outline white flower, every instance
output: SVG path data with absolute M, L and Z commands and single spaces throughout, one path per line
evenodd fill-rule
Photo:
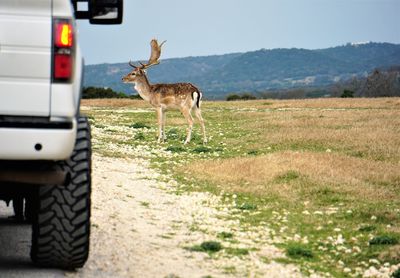
M 317 215 L 323 215 L 323 212 L 321 211 L 315 211 L 314 214 Z
M 343 234 L 339 234 L 337 237 L 336 241 L 334 243 L 338 245 L 342 244 L 346 241 L 345 240 L 342 235 Z
M 376 220 L 378 218 L 375 216 L 371 216 L 371 220 Z
M 326 149 L 327 154 L 328 153 L 331 153 L 331 149 Z
M 335 228 L 334 231 L 336 232 L 340 232 L 342 230 L 339 228 Z
M 342 270 L 346 273 L 352 272 L 351 271 L 351 269 L 349 268 L 345 268 Z
M 380 264 L 379 260 L 375 259 L 370 259 L 369 262 L 370 263 L 379 265 Z
M 363 277 L 378 277 L 378 276 L 380 273 L 375 267 L 371 266 L 369 269 L 364 272 Z
M 305 210 L 302 212 L 302 214 L 307 215 L 311 214 L 310 213 L 309 211 Z

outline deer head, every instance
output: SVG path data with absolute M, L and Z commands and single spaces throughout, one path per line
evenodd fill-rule
M 162 45 L 167 41 L 164 41 L 160 44 L 158 44 L 158 40 L 154 39 L 150 41 L 151 51 L 150 57 L 147 63 L 144 64 L 139 61 L 140 66 L 139 64 L 138 66 L 134 65 L 131 61 L 129 61 L 129 65 L 134 68 L 131 72 L 124 76 L 122 79 L 124 83 L 134 83 L 136 82 L 145 75 L 145 70 L 150 67 L 154 65 L 158 65 L 160 62 L 159 63 L 159 58 L 161 54 L 161 49 Z

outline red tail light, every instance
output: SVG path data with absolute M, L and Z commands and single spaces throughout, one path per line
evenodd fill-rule
M 69 82 L 72 77 L 73 73 L 73 66 L 74 34 L 73 26 L 71 20 L 63 19 L 56 19 L 53 23 L 53 44 L 54 42 L 53 51 L 53 81 L 58 82 Z
M 68 23 L 59 22 L 56 26 L 55 31 L 55 45 L 58 47 L 72 47 L 73 40 L 73 36 L 72 24 Z
M 72 71 L 71 73 L 72 67 L 72 59 L 71 55 L 57 54 L 55 54 L 54 59 L 54 78 L 57 79 L 68 79 L 71 77 Z

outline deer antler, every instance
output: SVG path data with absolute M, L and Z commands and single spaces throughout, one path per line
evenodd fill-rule
M 134 68 L 137 69 L 135 68 L 139 68 L 133 64 L 132 61 L 129 61 L 129 65 Z
M 158 60 L 161 54 L 161 49 L 162 45 L 167 41 L 163 41 L 159 46 L 157 39 L 153 39 L 150 43 L 151 47 L 151 54 L 149 60 L 147 64 L 148 66 L 153 65 L 159 64 L 159 62 Z
M 145 64 L 139 61 L 140 66 L 135 66 L 130 60 L 129 64 L 131 67 L 143 69 L 149 68 L 151 66 L 156 65 L 160 63 L 159 60 L 158 60 L 161 54 L 161 49 L 162 45 L 167 41 L 164 41 L 159 45 L 157 40 L 156 39 L 152 39 L 150 43 L 151 49 L 151 54 L 149 59 L 147 63 Z

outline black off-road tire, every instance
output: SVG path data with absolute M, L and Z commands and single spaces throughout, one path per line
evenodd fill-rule
M 31 257 L 33 262 L 39 266 L 48 267 L 53 267 L 65 269 L 75 269 L 83 266 L 88 258 L 89 250 L 90 224 L 90 205 L 91 183 L 91 148 L 90 127 L 86 117 L 78 117 L 78 124 L 76 141 L 74 150 L 70 158 L 64 161 L 57 162 L 59 166 L 67 172 L 67 177 L 64 185 L 48 185 L 39 187 L 37 197 L 35 218 L 33 220 Z

